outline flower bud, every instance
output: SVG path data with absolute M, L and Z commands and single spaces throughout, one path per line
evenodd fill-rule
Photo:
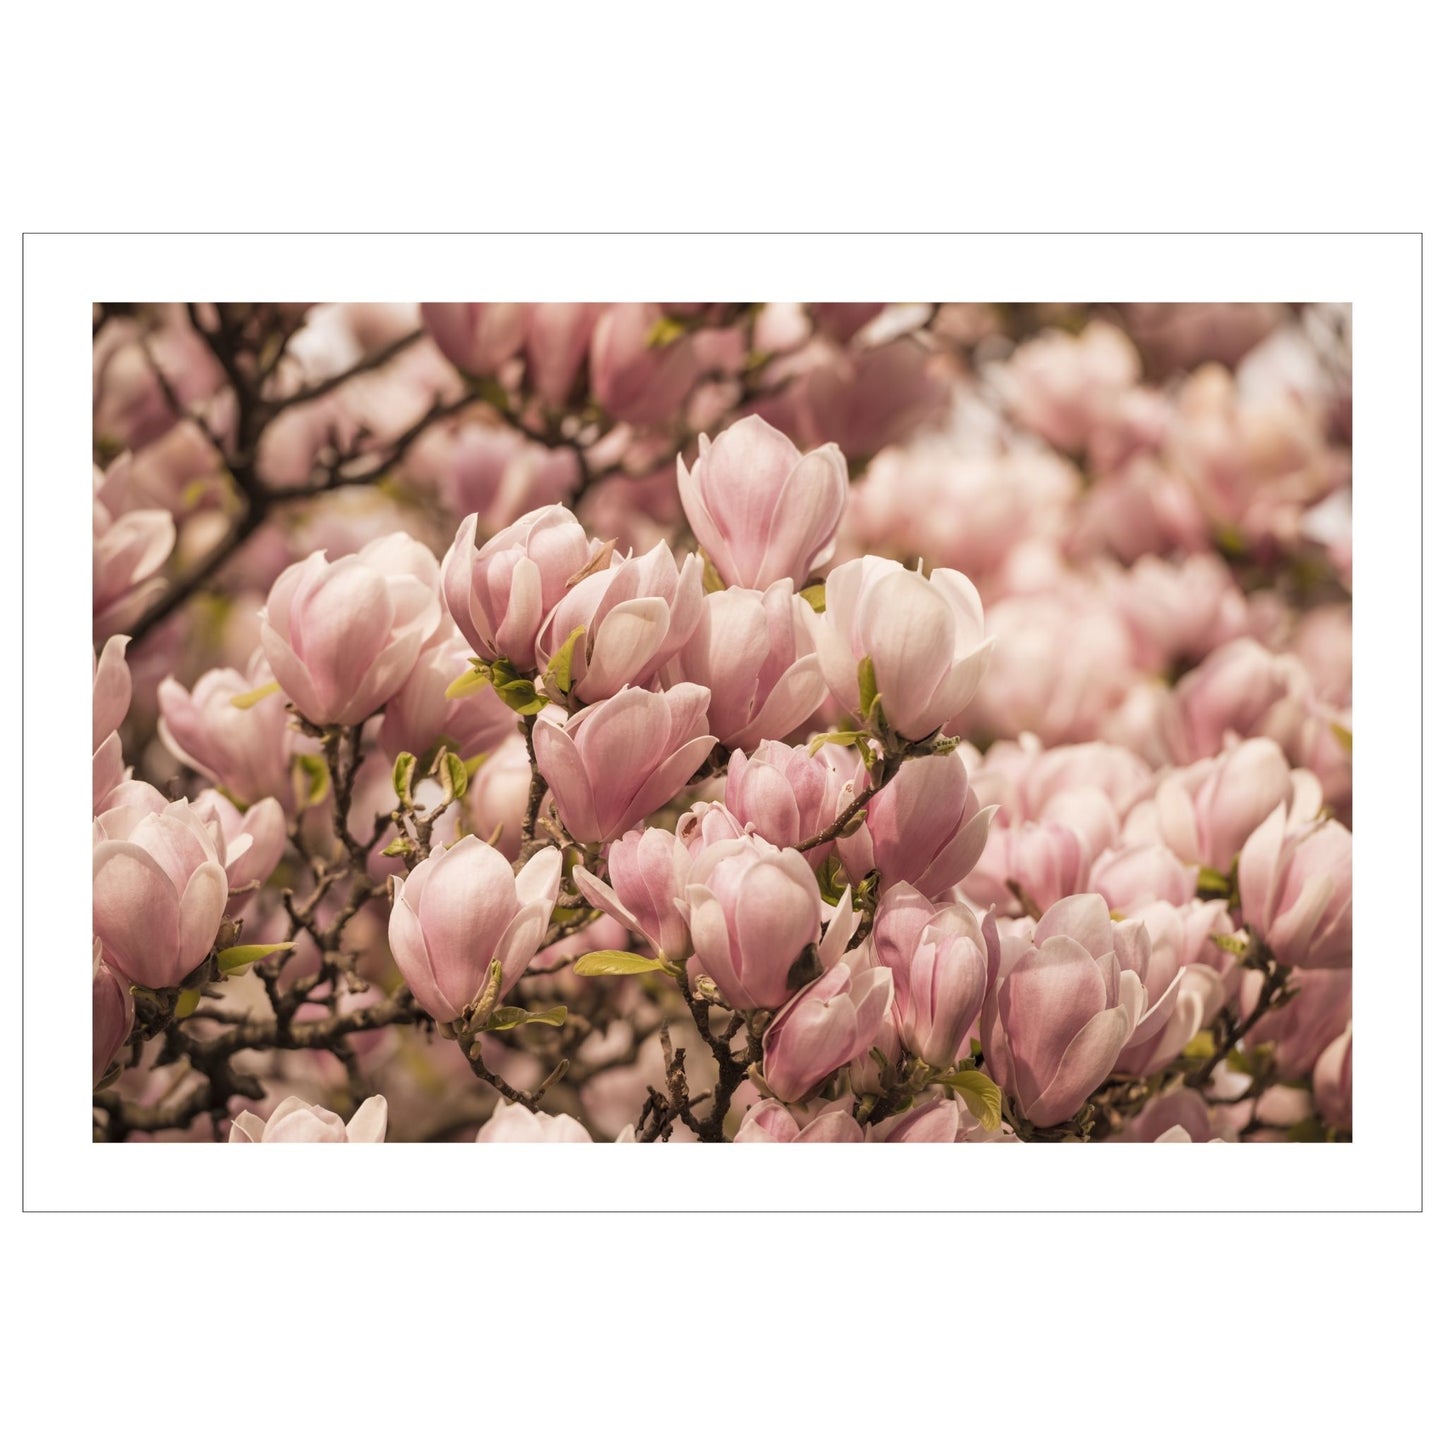
M 764 741 L 750 757 L 736 750 L 729 761 L 725 790 L 726 807 L 737 820 L 777 846 L 791 848 L 825 830 L 838 816 L 843 791 L 856 771 L 856 755 L 828 745 L 811 755 L 808 746 L 790 748 L 779 741 Z M 815 868 L 832 845 L 823 844 L 804 855 Z
M 1350 968 L 1352 960 L 1352 833 L 1333 819 L 1289 829 L 1285 807 L 1281 805 L 1250 835 L 1239 856 L 1239 890 L 1243 919 L 1263 937 L 1279 962 L 1288 967 L 1335 969 Z
M 681 962 L 692 953 L 684 900 L 692 859 L 686 846 L 663 828 L 630 831 L 610 845 L 607 856 L 607 884 L 579 864 L 574 870 L 573 879 L 582 896 L 649 943 L 658 955 Z
M 99 1084 L 130 1034 L 134 1019 L 134 1004 L 126 982 L 102 960 L 102 946 L 98 937 L 94 942 L 93 967 L 93 1086 Z
M 420 308 L 422 322 L 443 354 L 465 375 L 477 377 L 489 377 L 521 349 L 528 324 L 529 305 L 520 303 L 493 302 L 489 303 L 423 303 Z

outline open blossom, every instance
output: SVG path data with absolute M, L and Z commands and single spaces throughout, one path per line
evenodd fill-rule
M 286 695 L 311 723 L 353 725 L 364 721 L 399 691 L 440 619 L 434 561 L 422 546 L 400 533 L 368 543 L 358 552 L 329 563 L 321 550 L 286 569 L 272 587 L 262 614 L 262 643 L 267 660 Z
M 573 879 L 582 896 L 633 932 L 647 940 L 660 956 L 681 962 L 692 952 L 685 899 L 692 858 L 686 845 L 664 828 L 629 831 L 610 845 L 607 856 L 607 883 L 580 865 L 574 868 Z
M 246 676 L 231 668 L 209 670 L 188 690 L 170 676 L 161 681 L 157 694 L 161 715 L 158 727 L 163 742 L 178 759 L 246 803 L 269 797 L 290 799 L 291 732 L 288 728 L 286 698 L 278 690 L 244 708 L 234 705 L 274 681 L 263 654 L 257 653 Z
M 1213 757 L 1233 738 L 1257 736 L 1283 737 L 1293 730 L 1309 699 L 1310 687 L 1306 669 L 1297 658 L 1272 653 L 1252 638 L 1239 638 L 1215 650 L 1201 665 L 1184 676 L 1173 690 L 1168 725 L 1172 752 L 1180 763 Z
M 1172 851 L 1160 844 L 1145 842 L 1108 850 L 1096 860 L 1089 875 L 1088 890 L 1103 895 L 1110 908 L 1127 911 L 1137 904 L 1158 900 L 1180 905 L 1196 896 L 1198 868 L 1185 866 Z
M 441 566 L 446 607 L 477 656 L 486 661 L 508 660 L 521 672 L 532 670 L 541 624 L 562 599 L 573 580 L 588 564 L 593 547 L 581 525 L 566 507 L 554 504 L 529 512 L 477 546 L 478 517 L 474 512 L 463 520 Z
M 838 841 L 837 848 L 851 878 L 858 882 L 876 868 L 885 887 L 905 881 L 934 898 L 963 881 L 983 853 L 996 805 L 983 809 L 970 786 L 963 756 L 955 752 L 905 760 L 896 777 L 877 793 L 866 806 L 863 827 Z M 851 799 L 845 796 L 839 800 L 845 806 Z
M 864 949 L 840 957 L 823 975 L 792 998 L 771 1023 L 763 1039 L 763 1076 L 771 1092 L 786 1103 L 799 1101 L 837 1069 L 867 1050 L 878 1032 L 892 996 L 893 977 L 888 969 L 869 965 Z
M 709 691 L 683 682 L 660 693 L 631 687 L 579 711 L 561 726 L 542 713 L 535 723 L 534 738 L 538 768 L 550 787 L 556 808 L 567 831 L 578 841 L 597 842 L 615 838 L 675 796 L 705 759 L 717 739 L 705 731 Z
M 966 891 L 978 903 L 1014 911 L 1021 897 L 1040 911 L 1083 888 L 1093 856 L 1093 848 L 1077 828 L 1057 821 L 1028 821 L 1008 828 L 991 827 L 982 855 L 968 877 Z
M 209 816 L 218 823 L 225 840 L 225 866 L 230 889 L 235 892 L 265 883 L 277 866 L 287 843 L 287 824 L 281 805 L 275 798 L 264 798 L 243 812 L 221 793 L 209 789 L 197 797 L 194 806 L 203 817 Z
M 1352 961 L 1352 833 L 1335 820 L 1315 821 L 1290 829 L 1283 803 L 1249 837 L 1239 854 L 1239 890 L 1243 919 L 1264 937 L 1279 963 L 1304 968 L 1350 968 Z
M 613 557 L 611 566 L 597 571 L 572 585 L 547 619 L 537 639 L 535 664 L 540 672 L 574 632 L 581 629 L 570 656 L 571 692 L 584 703 L 613 696 L 627 686 L 647 685 L 691 637 L 702 617 L 704 597 L 700 562 L 690 554 L 680 568 L 666 544 L 660 542 L 645 555 L 622 560 Z
M 699 457 L 690 472 L 678 458 L 678 482 L 683 508 L 693 533 L 727 586 L 762 590 L 781 580 L 796 588 L 830 559 L 848 493 L 846 460 L 835 444 L 825 445 L 803 455 L 787 436 L 756 415 L 735 422 L 713 440 L 699 436 Z
M 962 573 L 937 567 L 927 578 L 891 560 L 869 556 L 844 563 L 829 573 L 825 587 L 825 611 L 812 619 L 821 668 L 835 702 L 846 711 L 860 717 L 859 665 L 870 659 L 884 718 L 902 738 L 926 738 L 963 710 L 979 686 L 993 648 L 993 639 L 985 635 L 982 605 L 975 587 Z
M 777 1008 L 790 997 L 789 975 L 806 950 L 815 947 L 820 965 L 827 969 L 843 952 L 854 923 L 849 891 L 826 914 L 816 878 L 801 855 L 790 849 L 780 849 L 753 835 L 718 842 L 703 849 L 690 866 L 685 898 L 697 970 L 713 979 L 725 1000 L 736 1009 Z
M 228 1143 L 384 1143 L 388 1111 L 385 1097 L 378 1094 L 370 1097 L 359 1106 L 349 1122 L 320 1105 L 311 1105 L 293 1094 L 278 1104 L 266 1121 L 249 1111 L 243 1111 L 232 1123 Z
M 979 1015 L 990 979 L 998 971 L 999 941 L 993 922 L 982 928 L 970 906 L 960 903 L 937 905 L 906 883 L 887 889 L 879 903 L 869 944 L 874 960 L 891 971 L 894 982 L 892 1008 L 899 1039 L 912 1054 L 940 1068 L 949 1068 L 961 1057 L 971 1029 Z
M 450 1022 L 464 1013 L 487 987 L 493 961 L 502 964 L 500 998 L 517 982 L 541 946 L 556 899 L 561 871 L 561 854 L 554 848 L 543 848 L 513 878 L 512 868 L 497 850 L 472 835 L 443 852 L 435 852 L 410 873 L 394 898 L 388 935 L 398 968 L 421 1006 L 439 1023 Z
M 1120 943 L 1129 957 L 1138 958 L 1142 925 L 1136 923 L 1122 939 L 1119 927 L 1110 923 L 1107 907 L 1097 895 L 1080 895 L 1057 904 L 1038 921 L 1031 940 L 1015 936 L 1002 939 L 1002 958 L 996 982 L 985 1000 L 983 1015 L 985 1066 L 1032 1124 L 1047 1128 L 1071 1117 L 1109 1074 L 1145 1011 L 1148 1002 L 1143 980 L 1134 969 L 1121 966 Z
M 809 607 L 784 580 L 760 592 L 734 587 L 707 595 L 697 627 L 676 657 L 668 675 L 707 686 L 712 694 L 709 713 L 710 726 L 725 747 L 753 748 L 765 740 L 786 738 L 807 721 L 824 701 L 828 693 L 814 649 Z
M 475 1142 L 480 1144 L 511 1143 L 589 1143 L 593 1141 L 585 1128 L 574 1118 L 568 1115 L 554 1115 L 529 1111 L 525 1106 L 500 1100 L 489 1121 L 478 1130 Z
M 229 887 L 225 866 L 224 844 L 218 840 L 219 829 L 185 800 L 168 804 L 157 794 L 161 809 L 155 812 L 146 802 L 108 812 L 97 819 L 93 858 L 93 932 L 102 942 L 105 960 L 135 983 L 154 989 L 175 987 L 209 955 L 225 911 Z

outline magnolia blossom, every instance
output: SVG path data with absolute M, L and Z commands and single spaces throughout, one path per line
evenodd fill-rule
M 815 949 L 817 965 L 826 969 L 842 955 L 855 922 L 848 890 L 826 916 L 817 881 L 801 854 L 789 849 L 779 849 L 759 838 L 744 835 L 705 847 L 691 864 L 685 896 L 697 970 L 713 979 L 725 1000 L 736 1009 L 777 1008 L 791 996 L 790 975 L 806 949 Z
M 926 578 L 896 562 L 871 556 L 844 563 L 829 573 L 825 588 L 825 611 L 813 618 L 817 650 L 824 677 L 837 705 L 861 718 L 859 665 L 870 661 L 884 717 L 891 728 L 903 738 L 924 739 L 962 711 L 977 690 L 993 648 L 993 640 L 985 635 L 982 605 L 975 587 L 962 573 L 938 567 Z
M 161 714 L 158 729 L 163 742 L 178 759 L 247 804 L 268 797 L 289 800 L 293 733 L 289 729 L 285 696 L 274 687 L 274 678 L 262 652 L 253 657 L 247 676 L 231 668 L 208 670 L 189 691 L 170 676 L 161 681 L 157 695 Z M 271 685 L 271 694 L 256 697 Z
M 156 575 L 172 551 L 176 536 L 175 523 L 169 512 L 157 509 L 143 509 L 126 512 L 115 518 L 97 498 L 93 505 L 93 628 L 97 639 L 126 629 L 165 590 L 164 580 Z
M 560 726 L 544 713 L 537 718 L 533 735 L 538 767 L 550 788 L 557 811 L 572 838 L 590 843 L 617 837 L 677 794 L 717 741 L 705 731 L 709 690 L 684 682 L 659 693 L 632 687 L 581 710 Z
M 659 956 L 682 962 L 692 952 L 685 896 L 693 859 L 686 845 L 666 829 L 650 828 L 628 832 L 611 844 L 607 854 L 607 883 L 579 864 L 573 870 L 573 880 L 583 897 L 647 941 Z
M 537 639 L 536 666 L 540 672 L 576 631 L 569 663 L 571 693 L 585 703 L 613 696 L 625 687 L 649 684 L 692 635 L 702 617 L 703 593 L 700 562 L 690 554 L 680 568 L 667 546 L 660 542 L 648 554 L 623 561 L 614 557 L 609 567 L 594 572 L 572 585 L 548 618 Z
M 795 847 L 823 832 L 838 817 L 840 798 L 852 798 L 857 756 L 830 744 L 814 752 L 806 746 L 790 748 L 777 741 L 764 741 L 750 757 L 736 750 L 729 760 L 725 788 L 726 808 L 740 823 L 780 847 Z M 814 868 L 831 849 L 831 842 L 812 847 L 804 856 Z
M 689 524 L 725 585 L 762 590 L 782 580 L 797 588 L 831 557 L 847 494 L 847 468 L 842 452 L 832 443 L 803 455 L 787 436 L 756 415 L 741 419 L 712 440 L 699 436 L 699 458 L 689 471 L 678 457 L 678 487 Z
M 764 1099 L 751 1106 L 745 1115 L 733 1139 L 733 1143 L 863 1143 L 864 1133 L 847 1106 L 831 1107 L 820 1113 L 804 1124 L 800 1124 L 793 1111 L 777 1099 Z
M 229 885 L 225 869 L 224 844 L 195 807 L 183 800 L 166 805 L 156 812 L 143 805 L 115 810 L 97 819 L 93 858 L 93 932 L 102 942 L 105 960 L 131 981 L 151 989 L 174 988 L 209 955 L 226 908 Z
M 862 949 L 842 956 L 817 980 L 795 995 L 774 1019 L 763 1039 L 763 1075 L 770 1091 L 787 1103 L 800 1100 L 850 1059 L 866 1051 L 876 1035 L 892 998 L 893 976 L 887 968 L 870 966 Z
M 529 307 L 523 303 L 423 303 L 420 308 L 421 319 L 442 353 L 465 374 L 480 377 L 489 376 L 520 350 L 527 330 Z
M 118 730 L 129 709 L 132 692 L 131 675 L 123 657 L 129 638 L 116 636 L 108 640 L 98 658 L 93 660 L 93 758 L 92 781 L 93 807 L 98 811 L 107 796 L 124 781 L 126 774 Z
M 1082 895 L 1057 904 L 1040 918 L 1031 938 L 1005 937 L 997 980 L 983 1005 L 984 1061 L 989 1072 L 1033 1124 L 1047 1128 L 1069 1119 L 1108 1075 L 1145 1012 L 1148 1002 L 1144 983 L 1135 969 L 1123 967 L 1118 944 L 1127 941 L 1131 962 L 1149 942 L 1141 924 L 1134 924 L 1125 939 L 1109 920 L 1107 907 L 1097 895 Z
M 353 725 L 365 720 L 400 690 L 440 618 L 435 561 L 425 549 L 401 533 L 369 543 L 356 554 L 329 563 L 321 550 L 286 569 L 272 588 L 262 615 L 262 642 L 266 658 L 285 693 L 311 723 Z
M 390 758 L 406 750 L 421 758 L 441 743 L 466 760 L 488 753 L 517 734 L 517 716 L 490 687 L 455 698 L 447 698 L 447 687 L 469 669 L 469 644 L 448 624 L 441 641 L 425 647 L 400 690 L 387 704 L 377 742 Z
M 93 1084 L 97 1085 L 107 1072 L 120 1049 L 130 1034 L 134 1019 L 134 1004 L 126 981 L 103 961 L 101 940 L 95 938 L 93 953 Z
M 766 739 L 783 739 L 796 731 L 825 701 L 827 690 L 814 649 L 808 604 L 793 593 L 790 582 L 780 581 L 760 592 L 734 587 L 707 595 L 698 625 L 672 665 L 670 675 L 707 686 L 712 694 L 708 722 L 723 746 L 753 748 Z
M 1239 891 L 1243 918 L 1263 936 L 1279 962 L 1292 968 L 1349 968 L 1352 961 L 1352 834 L 1335 820 L 1316 821 L 1290 831 L 1285 808 L 1281 805 L 1252 833 L 1239 856 Z
M 387 1100 L 380 1094 L 369 1097 L 359 1106 L 349 1122 L 320 1105 L 311 1105 L 293 1094 L 277 1105 L 267 1121 L 248 1111 L 244 1111 L 233 1120 L 228 1143 L 384 1143 L 387 1121 Z
M 583 1125 L 569 1115 L 554 1115 L 529 1111 L 525 1106 L 501 1100 L 497 1105 L 491 1117 L 478 1131 L 475 1142 L 483 1144 L 512 1143 L 592 1143 L 592 1139 Z
M 478 514 L 464 518 L 440 567 L 447 610 L 478 657 L 487 661 L 507 660 L 523 673 L 534 667 L 537 638 L 544 621 L 587 565 L 592 547 L 583 528 L 565 506 L 552 505 L 529 512 L 479 546 L 477 542 Z
M 469 835 L 444 852 L 435 852 L 412 871 L 397 892 L 390 919 L 389 939 L 397 965 L 420 1005 L 441 1024 L 461 1016 L 488 987 L 493 961 L 501 963 L 500 999 L 515 984 L 539 949 L 555 904 L 563 862 L 556 848 L 543 848 L 514 876 L 505 858 L 482 840 Z

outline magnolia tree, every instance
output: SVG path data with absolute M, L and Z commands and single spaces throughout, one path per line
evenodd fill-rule
M 97 306 L 94 321 L 93 1127 L 96 1140 L 901 1142 L 1345 1140 L 1351 1129 L 1350 351 L 1348 309 L 1317 306 L 499 304 Z

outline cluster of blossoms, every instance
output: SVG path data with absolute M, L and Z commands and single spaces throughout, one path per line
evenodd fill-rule
M 93 978 L 95 1137 L 249 1142 L 506 1141 L 960 1142 L 1341 1139 L 1351 1134 L 1351 805 L 1348 317 L 1321 307 L 1002 312 L 983 307 L 436 304 L 417 308 L 194 306 L 100 316 L 96 344 Z

